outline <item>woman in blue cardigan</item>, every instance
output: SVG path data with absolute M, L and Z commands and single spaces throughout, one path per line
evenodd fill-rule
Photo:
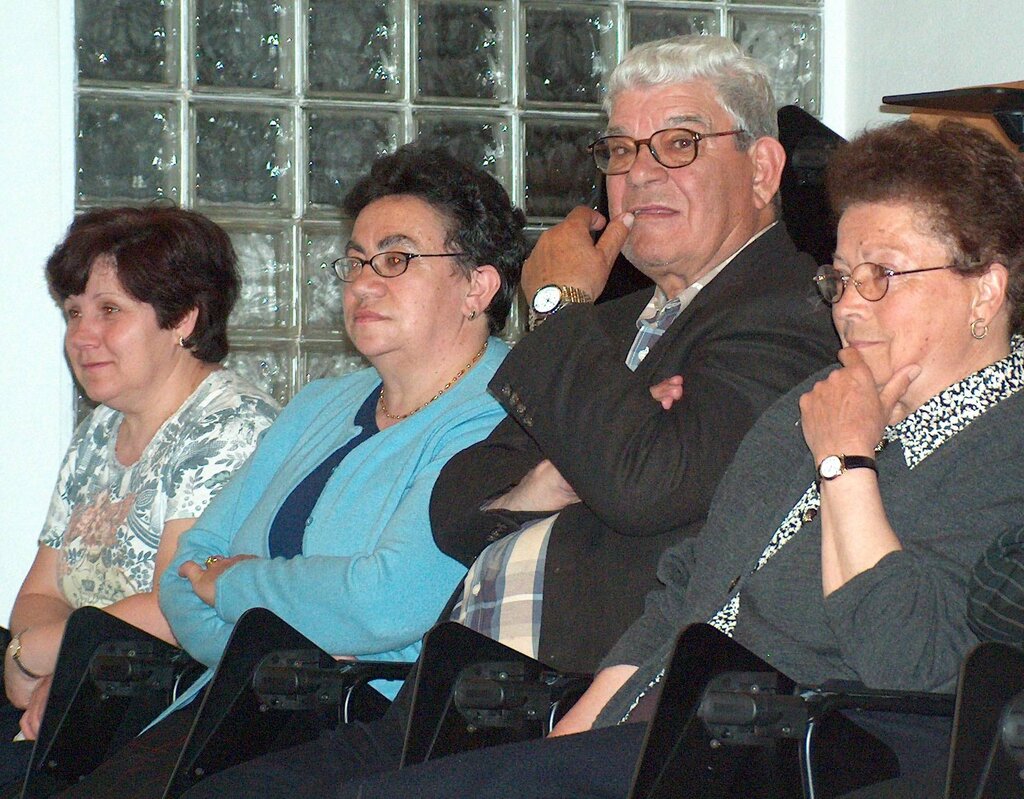
M 526 252 L 525 219 L 492 176 L 457 162 L 443 151 L 409 145 L 378 161 L 345 199 L 344 211 L 355 220 L 345 255 L 332 264 L 344 287 L 345 327 L 351 340 L 372 368 L 310 384 L 285 408 L 248 462 L 182 540 L 160 584 L 160 604 L 179 643 L 195 658 L 215 668 L 239 615 L 253 607 L 266 607 L 334 655 L 379 660 L 415 660 L 421 636 L 434 622 L 466 568 L 441 553 L 433 543 L 428 516 L 428 500 L 438 472 L 452 455 L 487 435 L 504 414 L 485 388 L 508 349 L 494 334 L 504 327 Z M 97 797 L 123 786 L 124 768 L 133 770 L 133 796 L 159 795 L 177 753 L 174 743 L 190 712 L 172 713 L 67 795 Z M 170 758 L 165 767 L 151 760 L 152 743 L 163 736 Z M 150 761 L 152 787 L 135 771 L 141 758 Z M 207 675 L 171 708 L 181 708 L 209 680 Z

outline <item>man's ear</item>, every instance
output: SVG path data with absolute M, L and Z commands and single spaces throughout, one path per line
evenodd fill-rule
M 469 291 L 466 296 L 467 316 L 470 311 L 476 311 L 479 315 L 483 315 L 501 286 L 501 279 L 496 266 L 485 264 L 474 268 L 469 277 Z
M 750 147 L 748 153 L 753 165 L 753 194 L 756 207 L 760 210 L 771 204 L 780 187 L 783 169 L 786 161 L 786 156 L 784 148 L 778 140 L 770 137 L 761 137 Z

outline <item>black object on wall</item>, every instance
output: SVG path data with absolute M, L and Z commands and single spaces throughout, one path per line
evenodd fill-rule
M 972 114 L 991 114 L 1009 139 L 1024 153 L 1024 89 L 999 86 L 988 86 L 911 94 L 883 96 L 882 102 L 887 105 L 938 110 Z
M 813 255 L 819 264 L 831 263 L 836 243 L 836 222 L 832 215 L 824 185 L 825 168 L 833 150 L 846 140 L 798 106 L 788 105 L 778 111 L 779 137 L 787 155 L 781 186 L 782 218 L 798 248 Z

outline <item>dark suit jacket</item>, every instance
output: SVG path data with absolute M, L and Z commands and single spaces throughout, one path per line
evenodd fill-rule
M 827 307 L 817 297 L 811 281 L 816 264 L 797 252 L 781 222 L 747 247 L 693 300 L 633 373 L 623 363 L 637 330 L 635 321 L 652 294 L 647 289 L 606 304 L 568 306 L 518 344 L 493 378 L 490 389 L 510 414 L 486 440 L 460 453 L 447 464 L 437 481 L 430 506 L 435 540 L 443 551 L 468 565 L 486 545 L 516 529 L 530 515 L 479 511 L 482 504 L 516 484 L 543 457 L 551 460 L 583 501 L 562 510 L 554 526 L 548 547 L 539 656 L 549 665 L 564 670 L 591 671 L 643 608 L 643 596 L 656 585 L 657 557 L 670 544 L 701 529 L 715 487 L 745 433 L 773 400 L 804 378 L 834 360 L 838 345 Z M 684 377 L 683 398 L 668 413 L 650 397 L 649 386 L 678 373 Z

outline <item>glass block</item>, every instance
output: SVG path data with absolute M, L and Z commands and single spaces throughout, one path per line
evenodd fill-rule
M 307 77 L 309 91 L 316 92 L 345 93 L 376 95 L 395 95 L 400 91 L 403 48 L 400 25 L 401 7 L 397 0 L 310 0 L 308 4 L 308 34 Z
M 512 347 L 524 334 L 528 315 L 525 299 L 521 292 L 517 292 L 511 306 L 509 315 L 504 328 L 499 335 L 501 339 L 505 341 Z
M 305 344 L 303 348 L 301 373 L 300 378 L 303 385 L 317 379 L 328 377 L 338 377 L 366 367 L 370 364 L 359 353 L 352 349 L 346 349 L 340 345 L 321 346 Z
M 528 103 L 599 103 L 602 79 L 616 63 L 616 36 L 611 7 L 581 4 L 561 7 L 528 4 L 525 13 L 524 77 L 525 99 Z
M 586 147 L 596 136 L 601 124 L 597 119 L 585 126 L 571 123 L 564 120 L 527 120 L 525 126 L 525 210 L 528 217 L 559 219 L 575 206 L 580 204 L 593 205 L 596 195 L 597 169 Z
M 448 113 L 424 113 L 416 116 L 417 136 L 419 140 L 442 146 L 462 161 L 486 170 L 500 181 L 508 190 L 511 182 L 511 159 L 510 130 L 508 121 L 501 117 L 463 117 Z
M 290 89 L 292 84 L 291 53 L 293 43 L 290 4 L 271 0 L 195 0 L 195 56 L 194 71 L 197 88 Z
M 303 247 L 301 272 L 302 286 L 303 329 L 311 335 L 344 336 L 343 285 L 331 267 L 332 262 L 345 254 L 345 246 L 351 234 L 351 222 L 344 222 L 340 225 L 318 226 L 309 225 L 303 231 Z
M 784 2 L 772 2 L 773 5 L 795 6 L 810 7 L 820 7 L 822 4 L 822 0 L 784 0 Z M 731 0 L 731 5 L 750 5 L 752 4 L 765 5 L 767 0 Z
M 196 175 L 195 182 L 197 200 L 203 204 L 247 205 L 290 208 L 293 134 L 291 128 L 291 118 L 289 110 L 263 106 L 258 111 L 248 108 L 198 105 L 193 109 Z
M 290 232 L 286 229 L 257 229 L 225 224 L 236 252 L 242 280 L 241 293 L 230 319 L 232 329 L 268 330 L 290 326 L 294 304 L 292 296 L 292 257 Z
M 366 173 L 375 159 L 397 149 L 400 119 L 397 114 L 356 112 L 331 112 L 311 111 L 307 117 L 308 141 L 308 202 L 313 205 L 338 207 L 345 195 L 358 179 Z
M 820 113 L 820 54 L 821 50 L 820 19 L 817 15 L 758 12 L 735 12 L 730 15 L 732 38 L 750 55 L 765 64 L 772 79 L 772 85 L 778 106 L 794 104 L 813 114 Z
M 508 9 L 503 2 L 449 2 L 420 2 L 417 24 L 417 92 L 420 97 L 457 98 L 503 101 L 507 98 L 509 82 Z
M 75 7 L 75 21 L 79 80 L 84 83 L 95 81 L 106 82 L 176 84 L 178 80 L 178 13 L 176 0 L 77 0 Z
M 646 42 L 677 35 L 720 35 L 720 17 L 717 10 L 680 9 L 660 7 L 634 7 L 627 10 L 629 35 L 628 48 Z
M 290 372 L 294 357 L 293 346 L 287 343 L 279 344 L 252 344 L 232 345 L 230 352 L 223 364 L 250 381 L 270 395 L 283 405 L 290 399 Z
M 175 104 L 167 102 L 142 102 L 101 100 L 79 96 L 76 150 L 77 166 L 77 196 L 83 205 L 94 200 L 147 201 L 159 198 L 178 199 L 179 163 L 177 146 L 178 116 Z

